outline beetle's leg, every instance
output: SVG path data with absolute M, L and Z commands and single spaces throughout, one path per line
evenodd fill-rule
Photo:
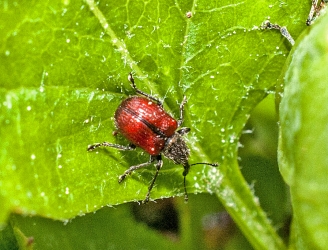
M 180 117 L 178 121 L 178 126 L 179 128 L 182 124 L 184 120 L 184 105 L 186 104 L 187 100 L 186 96 L 185 95 L 180 105 Z
M 157 162 L 155 166 L 156 167 L 156 171 L 151 183 L 148 188 L 148 191 L 145 199 L 144 199 L 143 203 L 147 203 L 148 202 L 150 197 L 150 193 L 153 187 L 158 175 L 160 170 L 163 165 L 163 163 L 161 155 L 157 155 L 155 159 L 155 157 L 150 157 L 157 160 Z
M 161 106 L 162 108 L 163 104 L 160 100 L 153 96 L 142 91 L 138 89 L 134 81 L 134 79 L 132 73 L 130 72 L 128 76 L 128 80 L 130 81 L 132 86 L 138 94 L 142 95 L 154 101 L 160 106 Z
M 311 25 L 312 21 L 316 18 L 314 16 L 318 0 L 313 0 L 312 3 L 310 11 L 308 17 L 306 21 L 306 25 L 309 25 L 307 26 Z
M 126 177 L 128 175 L 134 171 L 146 166 L 150 165 L 155 159 L 155 158 L 151 156 L 149 161 L 144 163 L 139 164 L 134 166 L 132 166 L 128 169 L 121 175 L 119 177 L 119 181 L 117 182 L 121 183 Z
M 176 132 L 178 133 L 182 136 L 188 133 L 189 131 L 190 133 L 190 128 L 186 127 L 184 127 L 180 129 Z
M 99 147 L 111 147 L 121 150 L 133 150 L 137 147 L 135 145 L 131 144 L 130 144 L 127 146 L 120 145 L 118 144 L 114 144 L 107 142 L 104 142 L 100 143 L 96 143 L 92 145 L 89 145 L 87 149 L 87 151 L 92 151 Z
M 328 1 L 326 0 L 312 0 L 312 4 L 308 17 L 306 21 L 306 25 L 311 25 L 314 20 L 318 17 L 320 16 L 320 12 L 325 6 Z

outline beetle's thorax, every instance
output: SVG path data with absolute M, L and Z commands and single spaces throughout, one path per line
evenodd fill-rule
M 188 166 L 188 162 L 189 154 L 190 154 L 189 149 L 186 144 L 183 138 L 179 133 L 175 132 L 172 136 L 168 138 L 162 152 L 164 156 L 171 160 L 176 164 L 180 164 L 184 166 Z

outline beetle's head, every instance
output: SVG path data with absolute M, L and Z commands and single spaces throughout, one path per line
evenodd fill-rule
M 171 160 L 176 164 L 180 164 L 184 166 L 189 166 L 188 161 L 189 155 L 190 153 L 186 143 L 185 142 L 183 138 L 179 133 L 175 132 L 172 136 L 168 138 L 162 152 L 164 156 Z

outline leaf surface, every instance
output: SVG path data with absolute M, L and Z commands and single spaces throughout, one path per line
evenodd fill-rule
M 120 102 L 129 95 L 135 94 L 127 81 L 127 74 L 133 70 L 138 88 L 163 100 L 165 109 L 176 118 L 179 114 L 179 104 L 185 94 L 188 99 L 184 125 L 193 128 L 187 138 L 191 151 L 190 163 L 199 162 L 217 162 L 221 165 L 217 169 L 206 166 L 193 166 L 187 178 L 187 188 L 190 193 L 215 192 L 253 244 L 259 247 L 270 243 L 274 246 L 281 246 L 280 240 L 270 240 L 274 232 L 239 172 L 237 161 L 238 139 L 252 109 L 273 87 L 291 46 L 277 31 L 260 31 L 259 26 L 269 17 L 272 22 L 279 21 L 295 36 L 302 30 L 308 6 L 301 6 L 295 3 L 287 5 L 277 1 L 273 4 L 266 1 L 215 2 L 201 1 L 142 1 L 96 2 L 89 0 L 84 2 L 58 1 L 7 2 L 1 5 L 0 37 L 1 41 L 0 52 L 0 120 L 1 124 L 0 167 L 0 218 L 3 222 L 12 211 L 63 220 L 94 211 L 106 205 L 115 205 L 130 201 L 144 199 L 148 185 L 154 173 L 151 167 L 135 172 L 122 184 L 117 183 L 118 178 L 128 167 L 148 160 L 148 156 L 141 151 L 133 152 L 119 152 L 114 149 L 104 149 L 89 153 L 85 150 L 90 143 L 106 141 L 122 144 L 128 144 L 121 136 L 113 137 L 112 133 L 115 129 L 112 116 Z M 152 199 L 184 195 L 182 168 L 166 160 L 151 195 Z M 189 10 L 192 14 L 191 19 L 185 15 Z M 249 221 L 255 222 L 251 227 L 247 225 Z

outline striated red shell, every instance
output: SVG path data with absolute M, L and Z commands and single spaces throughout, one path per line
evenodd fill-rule
M 143 149 L 151 155 L 159 155 L 165 146 L 166 140 L 174 134 L 178 126 L 177 121 L 172 117 L 160 106 L 147 98 L 137 96 L 133 96 L 124 100 L 117 109 L 115 113 L 115 123 L 119 132 L 133 144 Z

